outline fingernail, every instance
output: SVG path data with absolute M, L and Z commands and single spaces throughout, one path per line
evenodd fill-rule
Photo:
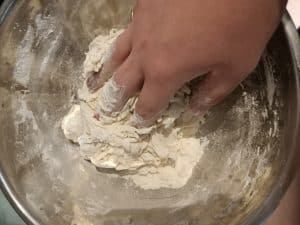
M 124 87 L 118 85 L 114 79 L 114 75 L 112 78 L 107 81 L 101 89 L 99 94 L 98 111 L 98 112 L 102 113 L 106 115 L 110 115 L 117 114 L 116 110 L 117 111 L 121 104 L 124 96 Z

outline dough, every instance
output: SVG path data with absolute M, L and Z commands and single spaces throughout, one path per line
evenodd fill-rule
M 81 104 L 74 105 L 70 111 L 64 118 L 62 122 L 62 129 L 66 138 L 74 142 L 79 144 L 81 155 L 97 167 L 106 170 L 112 171 L 142 188 L 147 189 L 170 188 L 179 188 L 185 185 L 191 176 L 194 168 L 201 157 L 204 149 L 208 145 L 208 140 L 195 137 L 202 118 L 192 117 L 187 111 L 190 95 L 190 90 L 187 85 L 181 89 L 172 99 L 168 108 L 153 126 L 146 128 L 137 128 L 132 125 L 134 107 L 137 99 L 136 97 L 131 98 L 123 109 L 119 114 L 112 116 L 107 116 L 101 113 L 99 120 L 94 117 L 95 113 L 101 111 L 98 107 L 105 107 L 99 93 L 104 90 L 101 89 L 95 93 L 91 94 L 85 84 L 78 92 L 78 96 Z M 109 35 L 99 35 L 90 45 L 84 65 L 84 72 L 83 76 L 87 77 L 91 72 L 99 70 L 109 53 L 110 46 L 121 31 L 112 30 Z M 109 86 L 114 87 L 113 81 L 109 80 Z

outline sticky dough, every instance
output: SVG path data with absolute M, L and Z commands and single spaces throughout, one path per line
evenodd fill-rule
M 202 118 L 193 117 L 187 111 L 190 95 L 190 90 L 187 85 L 181 89 L 171 100 L 168 108 L 153 126 L 146 128 L 137 128 L 132 125 L 133 113 L 137 97 L 131 98 L 126 105 L 118 115 L 108 116 L 101 114 L 99 120 L 95 119 L 94 116 L 103 102 L 100 97 L 101 89 L 95 93 L 91 94 L 85 85 L 77 92 L 81 104 L 75 104 L 63 119 L 62 124 L 62 129 L 66 138 L 74 142 L 79 144 L 81 155 L 103 171 L 108 169 L 138 186 L 144 189 L 173 188 L 179 188 L 185 185 L 191 176 L 194 168 L 201 157 L 204 149 L 209 142 L 205 139 L 200 139 L 195 137 Z M 93 72 L 98 72 L 104 61 L 110 54 L 112 44 L 121 31 L 119 30 L 112 30 L 109 35 L 100 35 L 90 44 L 84 65 L 84 71 L 83 76 L 86 77 Z

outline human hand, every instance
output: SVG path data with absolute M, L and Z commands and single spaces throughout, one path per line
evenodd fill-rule
M 239 85 L 255 68 L 266 45 L 280 21 L 281 16 L 286 0 L 191 0 L 187 1 L 177 0 L 139 0 L 134 11 L 133 19 L 129 26 L 118 38 L 111 56 L 104 66 L 104 72 L 89 78 L 87 82 L 88 86 L 94 90 L 101 87 L 104 74 L 113 74 L 113 83 L 117 88 L 109 88 L 115 91 L 115 100 L 109 104 L 108 113 L 120 110 L 129 98 L 139 93 L 135 113 L 143 125 L 151 124 L 167 106 L 171 97 L 187 82 L 205 74 L 204 78 L 193 92 L 193 96 L 191 100 L 191 110 L 197 114 L 204 114 L 207 110 L 221 101 Z M 112 82 L 107 82 L 104 86 L 112 85 Z

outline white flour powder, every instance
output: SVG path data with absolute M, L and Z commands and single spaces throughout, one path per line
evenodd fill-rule
M 200 118 L 191 117 L 187 112 L 190 95 L 190 89 L 187 87 L 182 88 L 172 99 L 168 108 L 154 125 L 148 128 L 137 128 L 132 126 L 133 112 L 137 97 L 131 98 L 121 112 L 117 115 L 111 117 L 100 113 L 100 119 L 93 118 L 98 109 L 107 107 L 105 100 L 101 99 L 100 94 L 103 89 L 91 94 L 85 85 L 78 93 L 81 104 L 74 105 L 70 111 L 63 120 L 62 125 L 63 132 L 67 138 L 80 145 L 80 151 L 84 158 L 90 160 L 93 164 L 99 168 L 112 170 L 116 173 L 144 189 L 173 188 L 179 188 L 185 185 L 191 176 L 194 168 L 201 157 L 204 149 L 208 145 L 208 140 L 196 138 L 196 134 L 200 123 Z M 109 54 L 109 49 L 111 45 L 120 32 L 114 31 L 107 36 L 99 36 L 92 42 L 84 64 L 84 76 L 87 77 L 90 73 L 98 71 Z M 113 81 L 109 79 L 110 85 L 105 85 L 113 87 Z

